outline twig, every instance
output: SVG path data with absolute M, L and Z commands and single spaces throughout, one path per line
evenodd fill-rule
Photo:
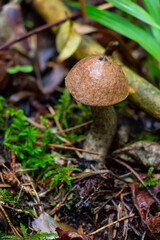
M 81 17 L 81 13 L 70 17 L 65 18 L 61 20 L 57 21 L 47 24 L 41 26 L 23 35 L 18 37 L 11 41 L 0 46 L 0 51 L 6 49 L 12 45 L 25 39 L 35 34 L 39 34 L 38 33 L 48 29 L 55 26 L 59 25 L 65 22 L 70 19 L 70 20 L 74 20 L 80 17 Z
M 53 108 L 48 104 L 48 106 L 47 104 L 48 109 L 53 116 L 54 120 L 59 131 L 63 131 L 63 130 L 60 123 L 57 119 L 55 115 L 56 114 Z
M 15 235 L 16 235 L 22 238 L 22 237 L 15 228 L 9 218 L 6 212 L 0 203 L 0 208 L 4 215 L 6 219 L 14 234 Z
M 44 126 L 43 125 L 36 122 L 32 119 L 27 117 L 28 116 L 24 116 L 25 118 L 31 125 L 35 126 L 41 130 L 45 130 Z
M 110 170 L 106 169 L 107 170 L 97 170 L 84 173 L 81 173 L 74 177 L 74 179 L 81 179 L 95 175 L 100 174 L 109 174 L 116 178 L 117 179 L 126 183 L 126 181 L 117 175 L 115 174 Z
M 156 201 L 159 206 L 160 206 L 160 201 L 150 189 L 146 186 L 145 185 L 144 181 L 143 180 L 134 169 L 130 167 L 127 163 L 123 162 L 118 159 L 113 158 L 114 160 L 115 161 L 120 164 L 124 166 L 130 170 L 142 184 L 146 189 L 152 198 Z
M 72 147 L 61 145 L 51 144 L 47 144 L 48 146 L 61 149 L 64 149 L 76 151 L 85 152 L 91 154 L 98 155 L 102 155 L 102 154 L 97 152 L 89 151 L 82 149 L 74 147 Z M 35 142 L 35 144 L 39 145 L 43 145 L 43 143 L 41 142 Z
M 62 201 L 57 204 L 49 213 L 50 216 L 54 215 L 56 212 L 57 211 L 64 205 L 64 203 L 69 195 L 76 187 L 76 185 L 69 191 L 68 191 L 62 200 Z
M 91 124 L 93 121 L 94 120 L 90 120 L 90 121 L 83 123 L 79 125 L 77 125 L 73 127 L 60 131 L 58 131 L 55 133 L 53 134 L 55 135 L 62 134 L 73 130 L 78 129 L 87 125 Z
M 57 118 L 56 118 L 54 109 L 49 105 L 48 104 L 48 108 L 51 114 L 53 114 L 53 117 L 57 127 L 59 131 L 63 131 L 62 127 L 60 123 Z M 78 151 L 76 151 L 77 156 L 80 158 L 82 158 L 82 154 Z M 73 146 L 72 142 L 71 142 L 65 139 L 67 141 L 68 141 L 69 145 Z M 64 132 L 64 136 L 68 136 L 65 134 Z M 61 137 L 60 135 L 59 137 Z
M 15 168 L 16 156 L 13 151 L 11 151 L 11 155 L 12 167 L 12 171 L 15 172 Z
M 13 185 L 7 184 L 0 184 L 0 188 L 11 188 L 12 186 Z
M 133 214 L 125 216 L 111 223 L 104 226 L 89 234 L 91 236 L 101 231 L 101 230 L 105 230 L 104 229 L 109 227 L 119 222 L 132 217 L 136 214 L 133 213 Z
M 86 24 L 86 15 L 85 4 L 84 0 L 79 0 L 80 7 L 82 12 L 83 23 Z
M 3 163 L 1 164 L 6 170 L 7 168 L 7 170 L 12 176 L 16 181 L 17 183 L 17 187 L 18 185 L 19 189 L 23 189 L 28 195 L 29 193 L 31 197 L 34 198 L 34 192 L 30 190 L 29 190 L 24 186 L 25 185 L 21 183 L 15 174 L 12 173 L 7 166 Z
M 116 197 L 118 197 L 124 190 L 127 185 L 126 183 L 125 183 L 122 188 L 115 196 Z
M 4 207 L 10 209 L 17 212 L 24 213 L 24 210 L 18 209 L 15 208 L 4 204 L 1 205 Z M 30 212 L 26 210 L 25 209 L 25 213 L 29 214 L 32 218 L 33 220 L 35 217 L 36 216 L 32 216 L 34 215 Z
M 40 199 L 38 194 L 35 188 L 34 184 L 31 180 L 30 178 L 32 188 L 34 192 L 38 202 L 40 202 Z M 43 211 L 41 204 L 40 206 L 39 204 L 39 209 L 42 214 Z M 37 202 L 36 201 L 36 203 L 37 203 Z

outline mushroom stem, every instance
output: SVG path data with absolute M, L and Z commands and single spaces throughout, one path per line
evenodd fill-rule
M 111 145 L 113 139 L 115 135 L 117 123 L 117 119 L 114 107 L 112 106 L 103 107 L 91 107 L 91 109 L 93 117 L 93 123 L 90 130 L 84 143 L 84 149 L 86 150 L 90 150 L 98 152 L 102 154 L 103 155 L 97 156 L 96 156 L 86 153 L 83 154 L 83 157 L 89 160 L 97 159 L 98 160 L 105 160 L 105 158 Z

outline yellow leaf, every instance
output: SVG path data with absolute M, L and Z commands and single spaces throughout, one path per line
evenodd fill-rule
M 57 59 L 58 62 L 62 62 L 67 59 L 71 56 L 72 56 L 75 51 L 76 51 L 80 44 L 82 39 L 80 35 L 80 34 L 77 33 L 73 25 L 70 21 L 68 21 L 64 23 L 66 24 L 61 25 L 61 27 L 60 27 L 56 37 L 56 46 L 59 53 L 60 51 L 60 53 Z

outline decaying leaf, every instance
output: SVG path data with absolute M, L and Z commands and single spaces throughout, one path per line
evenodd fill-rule
M 143 141 L 138 141 L 134 143 L 129 145 L 126 147 L 117 150 L 113 153 L 114 157 L 115 155 L 120 157 L 121 158 L 125 161 L 133 163 L 143 164 L 144 165 L 148 168 L 150 167 L 154 167 L 155 169 L 160 170 L 160 144 L 156 143 L 157 142 Z
M 60 228 L 62 232 L 63 231 L 70 231 L 75 233 L 78 231 L 72 227 L 68 225 L 58 222 L 53 218 L 51 216 L 44 212 L 45 213 L 43 213 L 39 216 L 40 217 L 36 219 L 32 222 L 32 226 L 35 231 L 41 230 L 42 233 L 46 232 L 49 233 L 57 233 L 56 228 Z M 53 239 L 53 237 L 48 237 L 45 239 Z
M 56 87 L 63 81 L 65 76 L 66 76 L 67 73 L 66 70 L 62 64 L 56 64 L 55 62 L 54 67 L 49 76 L 48 82 L 42 87 L 42 90 L 41 88 L 43 94 L 46 95 L 53 93 Z
M 156 202 L 149 194 L 146 190 L 147 189 L 140 189 L 138 183 L 131 183 L 129 185 L 131 189 L 133 201 L 135 206 L 139 213 L 141 218 L 142 224 L 148 233 L 155 239 L 160 239 L 160 207 L 158 206 L 157 206 Z M 160 180 L 157 184 L 151 188 L 151 189 L 155 196 L 159 196 L 158 195 L 160 192 Z
M 19 36 L 23 35 L 25 32 L 25 30 L 23 26 L 23 22 L 21 10 L 20 5 L 19 5 L 12 1 L 12 2 L 9 3 L 4 5 L 1 12 L 0 13 L 0 40 L 5 43 L 11 41 Z M 27 38 L 25 40 L 18 42 L 11 47 L 19 51 L 24 54 L 28 55 L 29 49 L 30 51 L 30 46 Z
M 74 27 L 74 25 L 69 21 L 66 22 L 60 27 L 58 32 L 56 36 L 56 46 L 59 53 L 60 51 L 60 54 L 57 59 L 58 62 L 62 62 L 68 58 L 73 55 L 73 54 L 77 49 L 79 46 L 81 41 L 81 37 L 80 34 L 78 34 Z
M 34 92 L 28 91 L 20 91 L 18 92 L 13 94 L 9 97 L 9 101 L 13 103 L 15 103 L 23 99 L 28 98 L 32 96 L 35 96 Z
M 78 33 L 82 35 L 92 33 L 98 31 L 98 29 L 92 26 L 84 24 L 83 25 L 78 22 L 75 22 L 74 25 L 75 28 Z
M 62 229 L 58 228 L 56 228 L 57 234 L 58 232 L 59 238 L 57 239 L 62 240 L 91 240 L 91 238 L 89 236 L 82 234 L 77 233 L 69 230 L 67 231 L 63 231 Z

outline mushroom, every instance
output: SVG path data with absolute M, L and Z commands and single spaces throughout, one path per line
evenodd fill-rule
M 81 60 L 76 64 L 73 67 L 69 72 L 66 78 L 66 86 L 69 92 L 74 98 L 78 102 L 90 106 L 93 116 L 93 123 L 84 143 L 84 149 L 101 153 L 98 157 L 96 155 L 92 155 L 88 153 L 84 153 L 83 155 L 86 159 L 90 160 L 95 159 L 99 160 L 103 160 L 107 154 L 110 146 L 115 135 L 117 123 L 117 119 L 115 111 L 113 105 L 120 102 L 125 99 L 128 95 L 129 89 L 126 78 L 119 65 L 110 57 L 95 55 L 91 55 Z

